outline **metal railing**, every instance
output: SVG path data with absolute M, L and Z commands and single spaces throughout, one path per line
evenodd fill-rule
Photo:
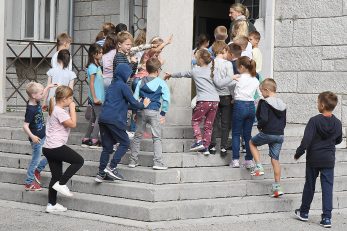
M 27 96 L 25 90 L 25 85 L 31 81 L 40 82 L 45 86 L 47 82 L 47 77 L 46 73 L 51 66 L 50 60 L 52 56 L 56 51 L 56 43 L 44 41 L 20 40 L 8 39 L 7 42 L 6 89 L 7 107 L 12 108 L 20 108 L 26 106 Z M 86 70 L 85 64 L 87 63 L 89 44 L 77 43 L 72 43 L 70 47 L 73 70 L 76 73 L 77 77 L 74 84 L 74 100 L 79 108 L 87 105 L 87 94 L 88 88 Z

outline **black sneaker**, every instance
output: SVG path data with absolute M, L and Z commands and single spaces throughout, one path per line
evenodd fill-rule
M 123 180 L 124 178 L 118 171 L 116 168 L 111 169 L 109 166 L 107 166 L 104 171 L 109 177 L 115 180 Z
M 227 150 L 225 148 L 221 148 L 220 154 L 222 158 L 223 157 L 227 156 Z
M 210 154 L 214 154 L 212 155 L 216 154 L 216 149 L 214 145 L 210 145 L 208 149 L 209 149 Z
M 321 223 L 320 221 L 320 225 L 324 227 L 325 228 L 331 228 L 332 227 L 331 223 L 331 219 L 329 218 L 322 218 Z
M 308 221 L 308 213 L 303 213 L 299 210 L 301 209 L 296 209 L 295 211 L 295 215 L 299 220 L 304 221 Z

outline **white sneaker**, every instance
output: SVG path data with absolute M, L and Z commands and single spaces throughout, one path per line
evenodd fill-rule
M 72 197 L 73 195 L 70 191 L 68 187 L 65 185 L 60 185 L 58 180 L 52 187 L 53 189 L 62 194 L 69 197 Z
M 243 164 L 246 169 L 250 169 L 254 168 L 254 164 L 252 160 L 245 160 Z
M 231 164 L 233 168 L 239 168 L 240 166 L 239 160 L 238 159 L 234 159 L 233 161 L 232 159 L 232 164 Z
M 154 165 L 153 168 L 155 170 L 166 170 L 169 168 L 165 166 Z
M 130 162 L 128 165 L 129 168 L 134 168 L 138 166 L 139 164 L 134 162 Z
M 135 132 L 126 131 L 126 132 L 128 135 L 129 139 L 132 139 L 134 137 L 135 133 Z
M 60 212 L 64 212 L 67 211 L 67 208 L 57 203 L 54 206 L 49 203 L 47 206 L 45 211 L 48 213 Z

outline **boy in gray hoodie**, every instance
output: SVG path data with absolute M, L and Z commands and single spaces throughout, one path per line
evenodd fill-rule
M 260 86 L 260 90 L 264 98 L 260 100 L 257 109 L 256 115 L 258 122 L 259 133 L 251 139 L 249 143 L 251 152 L 255 161 L 256 165 L 251 174 L 253 176 L 259 176 L 264 175 L 264 170 L 260 160 L 260 155 L 257 146 L 268 144 L 269 148 L 269 154 L 274 171 L 274 175 L 275 181 L 272 186 L 272 197 L 278 197 L 284 194 L 280 186 L 281 170 L 279 161 L 279 157 L 283 141 L 284 141 L 284 129 L 286 125 L 286 104 L 280 99 L 276 97 L 276 90 L 277 86 L 275 81 L 267 77 Z

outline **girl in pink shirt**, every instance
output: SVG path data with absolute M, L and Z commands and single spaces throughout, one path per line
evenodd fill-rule
M 66 184 L 69 179 L 83 166 L 84 160 L 80 155 L 66 145 L 70 131 L 70 128 L 76 128 L 76 117 L 75 104 L 73 101 L 73 90 L 67 86 L 60 86 L 56 89 L 55 96 L 56 103 L 54 107 L 53 96 L 50 100 L 49 106 L 49 115 L 46 128 L 46 139 L 43 148 L 43 155 L 47 158 L 52 177 L 49 185 L 48 196 L 48 204 L 46 208 L 46 212 L 63 212 L 68 209 L 55 202 L 57 199 L 57 192 L 69 197 L 73 196 Z M 63 174 L 63 162 L 69 163 L 70 165 Z M 69 107 L 69 112 L 63 108 Z

